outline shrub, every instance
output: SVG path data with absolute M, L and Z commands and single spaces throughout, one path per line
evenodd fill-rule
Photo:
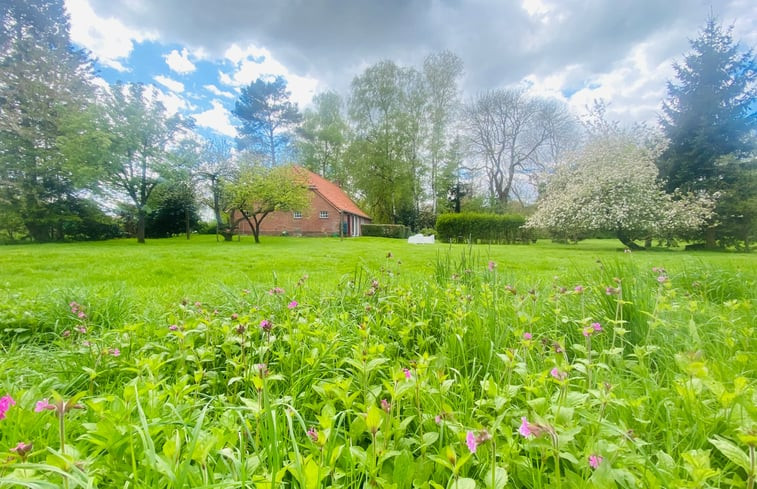
M 506 214 L 502 215 L 477 213 L 463 213 L 459 214 L 443 214 L 438 216 L 436 223 L 436 230 L 441 240 L 471 240 L 475 242 L 502 243 L 529 242 L 531 234 L 521 227 L 525 222 L 524 216 L 513 214 Z
M 404 239 L 408 237 L 410 229 L 403 225 L 395 224 L 363 224 L 361 227 L 361 235 L 366 236 L 383 237 Z

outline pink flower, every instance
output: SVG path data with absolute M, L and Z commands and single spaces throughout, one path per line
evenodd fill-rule
M 86 318 L 86 314 L 82 311 L 80 311 L 79 313 L 78 311 L 77 317 L 80 319 L 84 319 Z
M 408 368 L 404 368 L 403 371 L 405 378 L 408 380 L 412 378 L 412 374 L 410 370 Z
M 20 457 L 24 458 L 29 451 L 31 451 L 32 447 L 33 447 L 32 443 L 19 442 L 16 446 L 16 447 L 10 449 L 11 452 L 13 452 L 17 453 Z
M 596 332 L 600 332 L 603 330 L 601 324 L 597 322 L 593 322 L 595 323 L 591 323 L 591 325 L 592 329 Z
M 264 331 L 269 333 L 272 327 L 272 323 L 269 320 L 265 319 L 260 322 L 260 328 Z
M 381 402 L 381 406 L 384 411 L 388 413 L 390 412 L 391 408 L 391 403 L 386 400 L 387 399 L 382 399 Z
M 478 444 L 475 434 L 471 431 L 468 431 L 466 437 L 466 443 L 470 453 L 476 453 L 476 451 Z
M 604 458 L 598 455 L 594 454 L 590 456 L 589 455 L 588 462 L 591 468 L 596 469 L 597 469 L 602 462 Z
M 523 338 L 526 340 L 532 340 L 533 336 L 532 337 L 532 333 L 528 332 L 526 332 L 523 334 Z
M 169 326 L 169 330 L 172 331 L 177 331 L 179 328 L 179 326 L 175 324 L 173 324 Z
M 0 398 L 0 420 L 5 418 L 5 414 L 9 409 L 12 406 L 16 404 L 14 400 L 11 396 L 7 395 Z
M 318 441 L 318 434 L 317 430 L 313 427 L 312 426 L 309 430 L 308 428 L 307 434 L 311 440 L 315 443 L 319 442 Z
M 91 342 L 87 340 L 84 340 L 82 343 L 83 346 L 85 347 L 89 347 L 91 346 Z
M 488 264 L 488 269 L 489 271 L 493 271 L 496 267 L 496 263 L 493 261 L 489 261 Z
M 277 295 L 284 294 L 285 290 L 279 287 L 274 287 L 274 288 L 268 291 L 269 295 Z
M 527 438 L 533 436 L 532 428 L 533 426 L 528 421 L 526 417 L 521 417 L 522 422 L 518 430 L 519 434 L 523 435 L 522 436 Z
M 667 281 L 667 277 L 664 275 L 659 275 L 657 278 L 658 283 L 664 283 Z
M 119 348 L 112 348 L 114 349 L 110 349 L 109 352 L 112 356 L 116 357 L 120 356 L 121 353 Z
M 75 328 L 78 332 L 82 334 L 86 334 L 87 330 L 86 327 L 82 326 Z
M 69 330 L 66 330 L 61 333 L 61 335 L 64 339 L 65 338 L 69 337 L 71 333 Z
M 294 300 L 292 300 L 288 305 L 287 307 L 290 309 L 293 309 L 297 307 L 298 306 L 298 302 Z
M 440 425 L 443 419 L 441 414 L 437 414 L 435 417 L 435 423 Z
M 231 320 L 236 320 L 238 319 L 238 315 L 237 313 L 233 313 L 231 316 Z
M 579 285 L 578 285 L 574 287 L 574 292 L 578 294 L 579 294 L 583 293 L 584 289 L 583 286 Z
M 555 367 L 550 371 L 550 375 L 557 380 L 561 381 L 566 379 L 567 377 L 567 372 L 563 372 L 561 371 L 556 367 Z
M 37 402 L 35 406 L 34 412 L 41 412 L 45 410 L 55 410 L 57 409 L 55 405 L 48 402 L 48 398 L 44 398 L 44 399 Z

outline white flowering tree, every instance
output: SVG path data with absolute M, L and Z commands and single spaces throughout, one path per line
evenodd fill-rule
M 666 194 L 658 177 L 655 159 L 663 148 L 661 144 L 654 145 L 644 144 L 629 133 L 609 132 L 594 137 L 551 175 L 535 212 L 526 223 L 526 227 L 542 229 L 560 237 L 575 237 L 588 232 L 604 231 L 614 233 L 625 246 L 631 249 L 640 249 L 634 240 L 681 237 L 700 228 L 712 217 L 714 204 L 713 199 L 705 195 Z

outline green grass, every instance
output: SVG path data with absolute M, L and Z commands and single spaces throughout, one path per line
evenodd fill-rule
M 754 451 L 757 444 L 757 350 L 754 314 L 757 297 L 755 259 L 748 255 L 659 250 L 626 254 L 612 241 L 588 241 L 572 247 L 543 242 L 530 246 L 411 246 L 400 240 L 263 238 L 263 242 L 216 243 L 214 237 L 120 242 L 0 247 L 0 395 L 14 398 L 0 422 L 0 487 L 252 487 L 259 488 L 376 487 L 400 489 L 549 488 L 754 488 Z M 33 411 L 42 398 L 79 405 L 84 409 Z M 22 441 L 35 445 L 24 457 L 10 450 Z M 535 436 L 523 437 L 518 431 L 525 417 Z M 478 436 L 481 443 L 473 454 L 466 439 Z M 590 456 L 603 458 L 596 470 L 589 465 Z M 261 320 L 271 320 L 270 332 L 260 328 Z

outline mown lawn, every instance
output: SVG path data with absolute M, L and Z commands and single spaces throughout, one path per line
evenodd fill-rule
M 572 247 L 544 242 L 527 246 L 410 245 L 393 239 L 265 238 L 260 246 L 251 241 L 217 243 L 212 236 L 152 241 L 141 247 L 132 241 L 1 247 L 0 256 L 0 487 L 103 487 L 168 488 L 191 487 L 376 487 L 397 489 L 552 488 L 754 488 L 757 438 L 757 343 L 755 339 L 756 261 L 748 255 L 660 250 L 627 254 L 613 241 L 586 241 Z

